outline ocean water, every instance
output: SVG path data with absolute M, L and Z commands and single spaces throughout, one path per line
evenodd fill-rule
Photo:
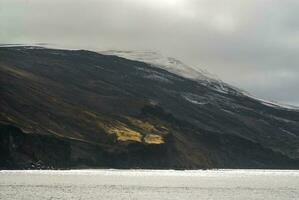
M 74 200 L 78 199 L 85 200 L 146 200 L 234 200 L 299 200 L 299 171 L 291 170 L 191 170 L 186 171 L 164 170 L 77 170 L 55 171 L 48 170 L 42 171 L 29 171 L 0 171 L 0 199 L 9 200 L 42 200 L 47 199 L 55 200 L 60 199 L 69 200 Z

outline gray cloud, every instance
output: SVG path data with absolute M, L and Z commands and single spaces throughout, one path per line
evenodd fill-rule
M 109 49 L 125 49 L 158 51 L 168 56 L 176 57 L 193 66 L 205 69 L 215 74 L 226 82 L 249 91 L 256 96 L 272 100 L 299 105 L 299 96 L 296 95 L 299 88 L 299 65 L 299 2 L 295 0 L 244 0 L 240 1 L 230 0 L 130 0 L 53 0 L 49 1 L 31 0 L 0 0 L 0 43 L 30 43 L 43 42 L 55 44 L 64 47 L 72 47 L 104 50 Z

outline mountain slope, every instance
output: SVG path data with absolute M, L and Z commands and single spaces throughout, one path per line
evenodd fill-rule
M 299 168 L 299 138 L 299 111 L 269 105 L 245 95 L 239 91 L 225 84 L 225 90 L 217 89 L 206 80 L 192 80 L 150 65 L 145 63 L 83 50 L 76 51 L 29 47 L 0 47 L 0 112 L 0 130 L 1 158 L 0 167 L 5 168 L 48 168 L 106 167 L 125 168 L 180 168 L 184 169 L 209 168 Z

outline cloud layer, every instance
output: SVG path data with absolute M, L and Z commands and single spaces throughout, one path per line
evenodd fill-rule
M 299 77 L 299 2 L 295 0 L 244 0 L 240 1 L 230 0 L 111 0 L 53 0 L 49 1 L 33 0 L 0 0 L 0 43 L 33 43 L 42 42 L 56 44 L 63 47 L 72 47 L 104 50 L 109 49 L 151 50 L 160 52 L 165 55 L 178 58 L 193 66 L 208 70 L 227 82 L 249 91 L 256 96 L 285 103 L 299 105 Z

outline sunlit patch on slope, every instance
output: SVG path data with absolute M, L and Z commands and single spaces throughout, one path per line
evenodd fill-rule
M 124 126 L 116 126 L 118 127 L 113 127 L 108 129 L 108 132 L 111 134 L 115 134 L 117 136 L 117 140 L 120 141 L 132 141 L 141 142 L 141 135 L 140 133 L 133 130 Z
M 114 136 L 118 142 L 134 142 L 150 144 L 160 144 L 164 143 L 164 138 L 169 132 L 167 128 L 162 125 L 155 125 L 149 122 L 140 120 L 133 117 L 126 116 L 118 117 L 117 116 L 118 120 L 111 118 L 107 116 L 103 118 L 103 117 L 99 116 L 96 114 L 88 114 L 92 117 L 97 118 L 97 122 L 98 128 L 102 130 L 109 135 Z
M 144 137 L 144 142 L 148 144 L 160 144 L 164 143 L 163 138 L 161 136 L 153 134 L 149 134 Z

